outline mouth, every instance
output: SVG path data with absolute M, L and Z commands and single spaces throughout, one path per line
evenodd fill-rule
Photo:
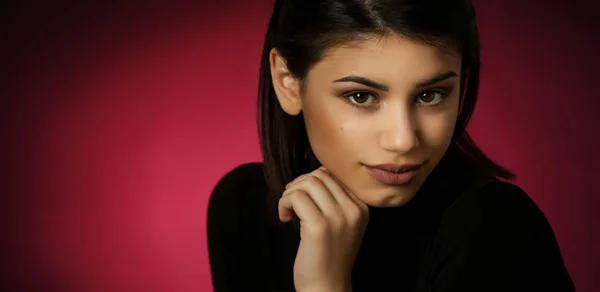
M 416 176 L 418 171 L 423 164 L 419 163 L 420 164 L 405 164 L 401 165 L 395 164 L 389 164 L 369 165 L 363 164 L 371 176 L 375 179 L 381 183 L 385 185 L 392 185 L 396 186 L 410 183 Z

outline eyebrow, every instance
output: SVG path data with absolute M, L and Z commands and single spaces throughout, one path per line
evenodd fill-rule
M 361 76 L 352 75 L 350 76 L 344 77 L 333 81 L 334 83 L 339 82 L 352 82 L 361 84 L 382 91 L 389 91 L 389 86 L 385 84 L 379 83 L 369 79 Z M 457 72 L 451 71 L 446 72 L 436 76 L 427 80 L 420 82 L 416 85 L 416 88 L 421 88 L 430 86 L 450 78 L 458 76 Z

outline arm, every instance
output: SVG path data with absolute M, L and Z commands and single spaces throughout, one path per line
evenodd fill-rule
M 575 291 L 573 283 L 564 265 L 560 250 L 551 227 L 546 218 L 536 205 L 520 188 L 508 183 L 494 182 L 462 196 L 449 208 L 442 221 L 438 235 L 434 243 L 431 272 L 428 276 L 429 291 L 449 292 L 454 291 Z

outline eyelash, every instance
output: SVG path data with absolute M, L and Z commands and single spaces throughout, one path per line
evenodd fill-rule
M 452 89 L 449 88 L 438 88 L 424 91 L 416 95 L 415 99 L 417 99 L 424 94 L 428 93 L 441 94 L 441 100 L 437 103 L 432 105 L 428 105 L 423 103 L 418 103 L 422 105 L 420 106 L 431 107 L 436 106 L 443 102 L 449 95 Z M 365 106 L 354 103 L 349 99 L 357 93 L 363 94 L 367 94 L 374 98 L 378 98 L 376 94 L 368 91 L 352 91 L 343 95 L 344 100 L 354 107 L 359 108 L 368 108 L 372 106 L 370 105 Z M 372 103 L 377 103 L 380 101 L 375 101 Z

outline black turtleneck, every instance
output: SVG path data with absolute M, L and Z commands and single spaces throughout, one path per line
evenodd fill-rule
M 480 292 L 487 291 L 574 291 L 574 285 L 566 269 L 552 229 L 544 215 L 533 201 L 518 186 L 494 179 L 475 179 L 453 170 L 434 171 L 412 201 L 403 207 L 393 208 L 370 208 L 370 221 L 352 272 L 353 292 L 398 291 Z M 293 265 L 300 239 L 298 232 L 291 224 L 273 225 L 267 209 L 267 191 L 261 163 L 247 163 L 227 173 L 217 184 L 210 198 L 208 210 L 208 245 L 214 292 L 237 291 L 294 291 L 293 278 Z

